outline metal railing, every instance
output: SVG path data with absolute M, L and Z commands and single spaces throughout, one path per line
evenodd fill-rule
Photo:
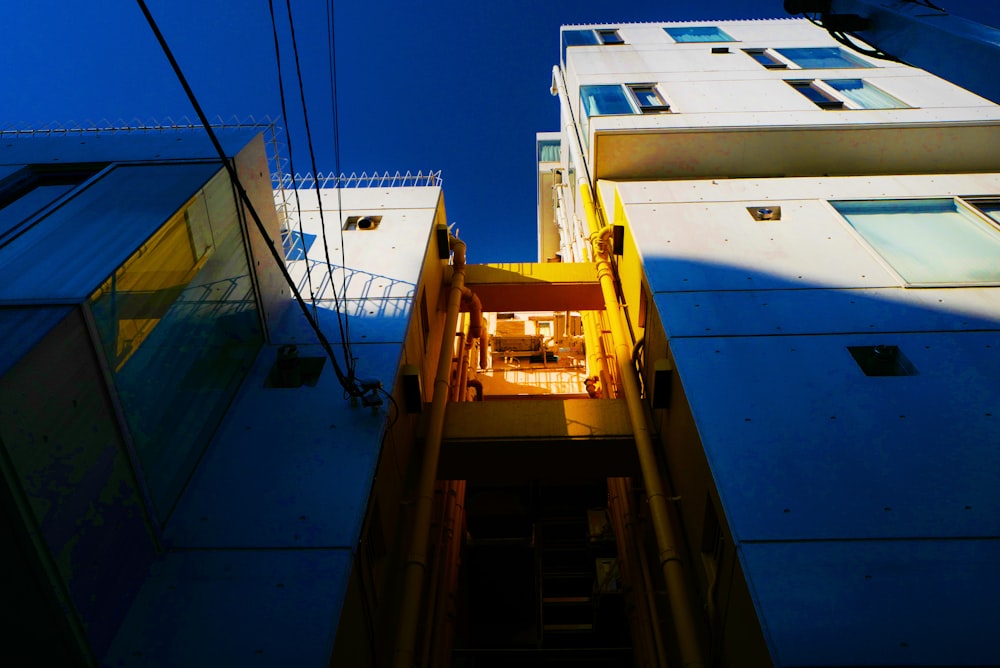
M 22 138 L 45 136 L 78 135 L 95 135 L 117 133 L 157 133 L 183 131 L 203 131 L 201 123 L 184 116 L 177 119 L 168 116 L 161 120 L 154 118 L 148 120 L 134 119 L 128 121 L 121 119 L 116 120 L 102 119 L 95 121 L 88 119 L 81 122 L 70 120 L 64 123 L 56 122 L 33 126 L 25 124 L 11 124 L 0 127 L 0 137 L 9 138 L 13 137 Z M 275 121 L 269 117 L 259 121 L 252 116 L 242 119 L 234 116 L 230 121 L 217 116 L 211 127 L 216 130 L 259 128 L 263 131 L 275 129 Z
M 374 172 L 370 174 L 366 172 L 337 175 L 331 172 L 314 175 L 310 173 L 293 175 L 276 173 L 272 177 L 276 189 L 290 189 L 337 188 L 384 188 L 407 187 L 430 187 L 442 185 L 441 170 L 432 170 L 425 172 Z

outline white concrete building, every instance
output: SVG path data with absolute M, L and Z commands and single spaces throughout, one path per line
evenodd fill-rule
M 651 409 L 705 621 L 706 666 L 985 665 L 1000 662 L 1000 654 L 985 639 L 1000 583 L 990 563 L 997 558 L 998 402 L 1000 314 L 1000 107 L 927 72 L 853 52 L 804 19 L 563 27 L 561 64 L 552 74 L 562 111 L 559 173 L 540 171 L 539 189 L 567 190 L 539 215 L 540 258 L 563 254 L 585 235 L 585 208 L 576 187 L 594 191 L 599 217 L 618 230 L 616 270 Z M 659 401 L 656 370 L 672 368 L 672 392 Z

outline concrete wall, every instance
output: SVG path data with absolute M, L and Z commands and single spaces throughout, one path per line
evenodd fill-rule
M 827 202 L 839 200 L 980 196 L 1000 192 L 1000 174 L 722 180 L 618 183 L 615 221 L 628 225 L 650 294 L 645 350 L 646 381 L 655 358 L 668 357 L 675 366 L 671 409 L 654 411 L 698 584 L 713 630 L 713 651 L 724 665 L 767 665 L 764 638 L 776 665 L 847 665 L 900 662 L 915 642 L 934 665 L 989 663 L 990 648 L 977 640 L 995 586 L 978 548 L 995 535 L 993 481 L 1000 470 L 993 417 L 998 407 L 990 387 L 997 374 L 991 350 L 1000 344 L 1000 288 L 988 283 L 961 287 L 909 287 Z M 846 348 L 880 343 L 899 345 L 918 370 L 913 376 L 871 377 L 862 372 Z M 702 552 L 709 503 L 718 517 L 723 540 L 714 586 Z M 958 581 L 935 573 L 933 564 L 948 557 L 957 539 L 965 552 Z M 781 221 L 754 221 L 746 207 L 780 207 Z M 921 623 L 923 612 L 933 610 L 951 620 L 945 625 Z M 635 291 L 635 273 L 622 266 L 623 291 Z
M 996 164 L 992 156 L 1000 109 L 988 101 L 922 70 L 852 54 L 874 67 L 835 69 L 768 69 L 742 51 L 751 48 L 839 46 L 826 32 L 802 20 L 711 22 L 728 32 L 736 42 L 673 43 L 659 25 L 622 26 L 619 31 L 627 44 L 568 48 L 565 71 L 568 101 L 578 124 L 581 120 L 580 86 L 591 84 L 653 83 L 671 107 L 671 112 L 598 116 L 589 119 L 585 141 L 592 178 L 619 179 L 939 172 L 988 171 Z M 787 80 L 864 79 L 910 106 L 902 109 L 821 109 L 787 84 Z M 712 47 L 728 47 L 729 53 L 712 54 Z

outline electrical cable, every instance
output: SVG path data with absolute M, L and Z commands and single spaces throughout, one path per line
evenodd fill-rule
M 333 273 L 332 262 L 330 257 L 324 212 L 319 184 L 317 166 L 304 90 L 303 80 L 291 5 L 291 0 L 285 1 L 288 16 L 291 41 L 295 63 L 295 67 L 309 155 L 312 172 L 314 174 L 322 240 L 330 283 L 333 289 L 334 303 L 341 340 L 341 344 L 349 377 L 354 377 L 356 361 L 352 353 L 349 338 L 344 322 L 347 318 L 346 314 L 342 313 L 339 295 L 333 280 Z M 345 274 L 345 292 L 343 296 L 346 301 L 346 266 L 342 266 L 342 270 Z M 338 221 L 338 229 L 342 229 L 342 222 Z
M 289 133 L 287 140 L 287 148 L 289 160 L 289 171 L 292 176 L 292 190 L 295 202 L 298 226 L 306 271 L 306 275 L 314 317 L 317 317 L 316 297 L 312 282 L 312 271 L 306 246 L 301 214 L 302 210 L 298 188 L 295 183 L 294 156 L 291 137 Z M 283 77 L 281 63 L 279 39 L 273 7 L 273 2 L 269 0 L 269 7 L 277 70 L 279 94 L 282 118 L 288 119 Z
M 337 208 L 338 220 L 342 219 L 342 189 L 339 181 L 341 174 L 341 159 L 339 131 L 339 110 L 337 84 L 336 47 L 333 0 L 327 0 L 327 16 L 328 28 L 327 35 L 330 75 L 331 118 L 334 136 L 334 159 L 335 173 L 338 179 L 336 192 L 337 196 Z M 340 234 L 342 266 L 346 267 L 346 263 L 343 224 L 339 229 Z M 348 339 L 350 335 L 350 320 L 346 318 L 345 323 Z M 344 277 L 344 293 L 346 297 L 346 286 L 347 276 L 345 270 Z
M 803 16 L 814 25 L 827 31 L 828 34 L 839 43 L 854 51 L 870 57 L 881 59 L 902 64 L 907 64 L 906 62 L 878 48 L 865 48 L 851 41 L 854 39 L 861 39 L 852 33 L 831 30 L 824 23 L 825 14 L 803 12 Z M 911 2 L 928 6 L 936 9 L 940 9 L 927 2 L 922 2 L 918 0 L 908 0 Z
M 136 1 L 148 23 L 186 94 L 231 180 L 237 189 L 242 202 L 249 212 L 257 228 L 304 315 L 319 340 L 320 344 L 330 358 L 339 382 L 350 397 L 365 397 L 365 392 L 354 378 L 346 376 L 337 361 L 332 347 L 315 320 L 288 272 L 283 257 L 277 250 L 236 172 L 235 168 L 227 155 L 164 37 L 144 0 Z
M 834 31 L 827 29 L 827 32 L 838 42 L 854 51 L 870 57 L 905 64 L 906 62 L 880 49 L 875 48 L 871 49 L 862 47 L 854 43 L 851 39 L 861 39 L 850 33 L 839 31 Z
M 948 13 L 947 10 L 935 4 L 929 0 L 905 0 L 908 2 L 919 5 L 927 7 L 944 13 Z

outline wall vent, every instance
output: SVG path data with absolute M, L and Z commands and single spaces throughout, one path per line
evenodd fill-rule
M 916 375 L 917 371 L 911 362 L 907 359 L 898 346 L 880 344 L 872 346 L 848 346 L 848 350 L 866 376 L 903 376 Z
M 747 210 L 754 219 L 758 221 L 775 221 L 781 219 L 781 206 L 752 206 L 747 208 Z
M 344 230 L 352 230 L 369 231 L 378 228 L 383 216 L 365 215 L 361 216 L 351 216 L 347 218 L 344 226 Z

